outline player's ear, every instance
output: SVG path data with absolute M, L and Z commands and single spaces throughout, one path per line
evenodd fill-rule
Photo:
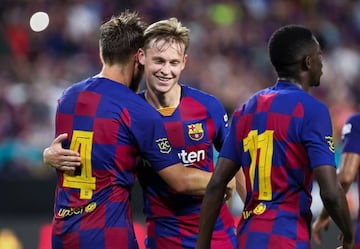
M 183 58 L 183 64 L 182 69 L 184 69 L 187 61 L 188 59 L 188 54 L 185 54 Z
M 138 64 L 144 65 L 145 63 L 145 51 L 141 48 L 139 48 L 137 54 L 137 61 L 140 63 Z

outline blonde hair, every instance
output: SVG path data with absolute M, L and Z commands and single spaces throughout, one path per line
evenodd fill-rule
M 144 51 L 149 47 L 150 42 L 154 40 L 156 42 L 163 40 L 167 43 L 171 43 L 175 42 L 184 45 L 185 54 L 189 46 L 190 40 L 190 35 L 189 37 L 190 30 L 186 27 L 181 24 L 175 17 L 173 17 L 168 19 L 159 21 L 152 24 L 147 27 L 144 32 Z

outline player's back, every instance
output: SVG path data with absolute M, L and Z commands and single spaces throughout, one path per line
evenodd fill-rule
M 275 86 L 261 91 L 255 95 L 238 111 L 234 115 L 236 122 L 236 133 L 237 149 L 241 152 L 239 156 L 239 163 L 243 168 L 246 177 L 247 195 L 240 233 L 252 236 L 254 232 L 263 232 L 265 236 L 269 236 L 270 241 L 275 240 L 276 236 L 292 238 L 286 242 L 294 248 L 307 248 L 309 241 L 309 232 L 308 228 L 312 218 L 310 207 L 312 199 L 311 192 L 313 178 L 312 169 L 320 165 L 334 165 L 333 152 L 329 151 L 329 145 L 326 137 L 332 135 L 331 124 L 326 106 L 293 84 L 285 82 L 278 82 Z M 282 244 L 285 240 L 279 240 L 279 248 L 290 248 Z M 243 240 L 240 245 L 244 246 L 246 244 Z M 265 244 L 263 248 L 267 248 Z
M 145 126 L 152 127 L 152 122 L 158 114 L 144 101 L 124 85 L 104 78 L 90 78 L 67 89 L 59 101 L 56 118 L 56 134 L 69 133 L 69 138 L 62 146 L 79 152 L 82 159 L 82 165 L 80 170 L 74 174 L 65 173 L 58 171 L 58 183 L 56 191 L 53 246 L 77 249 L 90 248 L 108 248 L 115 243 L 122 244 L 124 248 L 137 248 L 132 225 L 132 220 L 129 199 L 130 192 L 135 179 L 135 167 L 139 159 L 139 148 L 145 148 L 149 131 Z M 68 238 L 74 241 L 66 240 L 68 233 Z

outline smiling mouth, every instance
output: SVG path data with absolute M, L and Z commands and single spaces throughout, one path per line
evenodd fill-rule
M 161 81 L 168 81 L 172 79 L 173 78 L 159 76 L 156 76 L 157 79 Z

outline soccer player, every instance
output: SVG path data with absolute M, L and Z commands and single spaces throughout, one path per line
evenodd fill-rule
M 342 137 L 343 145 L 340 162 L 340 165 L 338 174 L 339 180 L 345 192 L 347 192 L 352 184 L 359 173 L 360 161 L 360 148 L 359 144 L 360 134 L 360 113 L 356 113 L 351 116 L 346 122 L 342 130 Z M 314 222 L 312 231 L 314 240 L 317 244 L 321 244 L 321 237 L 320 233 L 322 229 L 327 229 L 330 222 L 330 218 L 328 214 L 324 208 L 318 218 Z M 355 248 L 360 249 L 360 216 L 358 216 L 355 233 Z M 360 186 L 360 180 L 358 177 L 358 186 Z
M 213 154 L 213 146 L 219 151 L 228 131 L 227 125 L 228 117 L 223 107 L 216 97 L 179 83 L 179 77 L 185 66 L 188 57 L 186 53 L 189 45 L 189 30 L 185 27 L 174 17 L 151 24 L 145 31 L 145 45 L 139 52 L 139 62 L 145 67 L 145 76 L 147 89 L 139 95 L 161 113 L 169 141 L 183 163 L 187 167 L 193 167 L 210 172 L 214 171 Z M 153 169 L 148 161 L 144 161 L 144 165 L 139 168 L 138 174 L 140 182 L 143 188 L 144 198 L 144 212 L 147 223 L 147 234 L 146 247 L 152 249 L 159 248 L 194 248 L 196 241 L 198 230 L 200 209 L 202 198 L 198 196 L 174 193 L 169 186 Z M 228 249 L 237 248 L 235 229 L 233 218 L 226 204 L 223 203 L 212 241 L 212 248 L 219 248 Z M 45 158 L 52 164 L 64 165 L 65 158 L 59 157 L 50 158 L 45 152 Z M 51 147 L 56 146 L 61 147 L 56 142 Z
M 223 107 L 217 98 L 204 92 L 179 83 L 179 79 L 188 58 L 187 51 L 190 42 L 189 29 L 185 27 L 175 18 L 169 18 L 150 25 L 144 32 L 145 41 L 144 46 L 139 53 L 139 63 L 144 66 L 146 86 L 146 90 L 140 94 L 143 98 L 161 113 L 169 141 L 178 154 L 183 164 L 188 167 L 194 167 L 206 171 L 214 172 L 213 153 L 213 146 L 218 150 L 220 150 L 228 130 L 227 125 L 228 117 Z M 139 171 L 139 181 L 143 188 L 144 198 L 144 213 L 146 217 L 147 233 L 146 248 L 153 249 L 169 248 L 176 249 L 189 249 L 195 247 L 198 230 L 202 197 L 173 193 L 166 182 L 161 179 L 147 162 Z M 232 249 L 237 247 L 235 228 L 233 218 L 226 204 L 223 203 L 216 225 L 212 240 L 212 248 Z
M 143 46 L 145 25 L 135 12 L 126 11 L 118 16 L 112 18 L 100 27 L 100 56 L 103 66 L 100 73 L 73 85 L 66 89 L 58 102 L 56 117 L 56 134 L 69 134 L 68 138 L 63 141 L 64 148 L 78 152 L 81 158 L 81 166 L 74 171 L 57 171 L 58 179 L 55 198 L 52 238 L 52 249 L 102 249 L 119 248 L 134 249 L 138 248 L 134 233 L 129 198 L 135 178 L 136 166 L 141 156 L 146 159 L 157 172 L 171 187 L 173 191 L 194 194 L 203 194 L 211 173 L 196 169 L 183 167 L 177 154 L 169 143 L 163 122 L 158 112 L 130 89 L 136 89 L 142 74 L 137 59 L 137 50 Z
M 307 93 L 310 87 L 319 86 L 322 72 L 322 58 L 319 43 L 308 28 L 295 25 L 287 25 L 274 32 L 268 44 L 270 59 L 278 75 L 277 83 L 269 88 L 261 90 L 255 94 L 240 108 L 234 112 L 229 133 L 221 150 L 215 171 L 208 185 L 201 209 L 200 228 L 196 249 L 205 249 L 210 247 L 210 240 L 215 221 L 223 201 L 222 197 L 227 183 L 242 166 L 245 175 L 247 194 L 243 214 L 238 227 L 238 248 L 245 249 L 265 248 L 270 249 L 307 249 L 311 247 L 310 238 L 310 225 L 312 218 L 310 207 L 312 201 L 311 190 L 314 176 L 318 182 L 322 200 L 328 212 L 343 234 L 343 249 L 353 248 L 353 236 L 350 216 L 344 192 L 336 176 L 331 120 L 326 106 Z

